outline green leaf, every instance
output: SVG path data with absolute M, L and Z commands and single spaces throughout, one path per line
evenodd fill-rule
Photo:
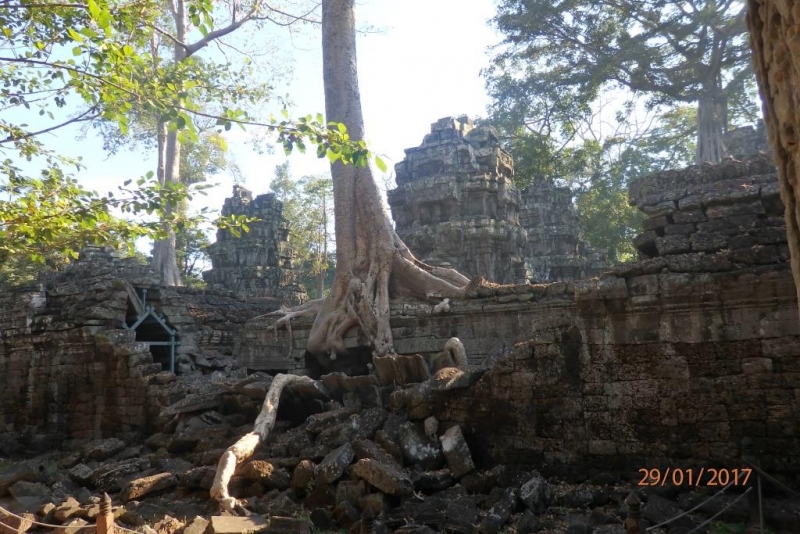
M 91 18 L 95 20 L 99 18 L 100 14 L 100 10 L 98 5 L 95 0 L 87 0 L 87 6 L 89 10 Z
M 74 29 L 68 26 L 67 31 L 68 35 L 75 41 L 80 42 L 84 42 L 84 38 Z
M 386 163 L 379 157 L 377 156 L 376 155 L 375 160 L 376 165 L 380 171 L 385 173 L 387 171 L 387 167 Z

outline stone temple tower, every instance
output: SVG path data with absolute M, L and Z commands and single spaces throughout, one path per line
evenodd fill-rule
M 287 241 L 289 229 L 288 224 L 282 215 L 283 205 L 273 194 L 260 195 L 254 198 L 250 191 L 238 185 L 234 185 L 232 197 L 225 199 L 221 215 L 246 215 L 260 219 L 248 225 L 250 232 L 243 232 L 239 238 L 227 230 L 217 230 L 217 240 L 208 248 L 213 268 L 202 274 L 210 289 L 231 291 L 240 297 L 247 299 L 266 297 L 277 297 L 289 304 L 298 304 L 307 300 L 305 290 L 297 282 L 297 275 L 292 266 L 293 253 Z
M 527 231 L 520 226 L 518 212 L 520 196 L 513 182 L 513 164 L 511 156 L 500 147 L 496 131 L 490 127 L 475 127 L 470 119 L 446 117 L 435 122 L 419 147 L 406 149 L 406 158 L 395 166 L 397 188 L 388 192 L 388 200 L 398 234 L 420 260 L 433 265 L 448 265 L 469 276 L 482 276 L 494 282 L 511 283 L 523 281 L 525 277 L 523 257 Z

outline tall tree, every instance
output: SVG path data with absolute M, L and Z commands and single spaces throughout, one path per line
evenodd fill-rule
M 488 71 L 490 92 L 498 98 L 508 95 L 517 100 L 529 99 L 529 115 L 522 120 L 564 124 L 586 112 L 601 90 L 614 86 L 648 95 L 650 106 L 697 104 L 697 161 L 718 162 L 724 154 L 723 139 L 733 107 L 730 101 L 745 93 L 752 77 L 746 34 L 744 6 L 734 0 L 713 0 L 690 2 L 674 0 L 501 0 L 494 24 L 505 35 L 504 48 Z M 574 132 L 561 131 L 567 138 Z
M 298 279 L 312 298 L 321 298 L 324 294 L 326 282 L 332 273 L 331 266 L 335 265 L 335 260 L 329 253 L 334 250 L 334 239 L 332 234 L 333 208 L 333 188 L 331 179 L 326 176 L 305 176 L 296 181 L 291 175 L 288 161 L 276 167 L 275 175 L 270 184 L 270 189 L 283 204 L 283 216 L 289 223 L 288 242 L 294 254 L 293 268 L 298 272 Z
M 337 264 L 331 292 L 323 299 L 312 301 L 291 310 L 286 310 L 276 326 L 300 315 L 316 315 L 306 349 L 317 357 L 335 359 L 344 349 L 343 336 L 353 328 L 372 346 L 374 358 L 395 355 L 389 319 L 390 284 L 397 291 L 423 298 L 462 297 L 468 280 L 456 271 L 428 266 L 416 260 L 394 231 L 393 226 L 383 210 L 377 185 L 368 166 L 343 165 L 339 160 L 331 165 L 333 181 Z M 323 70 L 327 120 L 345 125 L 350 136 L 358 141 L 364 138 L 364 130 L 356 65 L 354 0 L 322 0 Z M 272 383 L 252 432 L 243 436 L 221 455 L 210 493 L 223 509 L 232 510 L 240 503 L 229 494 L 228 486 L 238 464 L 249 458 L 274 426 L 281 392 L 286 385 L 299 382 L 315 387 L 310 377 L 278 374 Z
M 336 259 L 335 275 L 330 292 L 324 299 L 311 301 L 297 308 L 286 311 L 276 326 L 286 323 L 299 315 L 315 315 L 315 320 L 309 335 L 307 351 L 322 359 L 335 359 L 344 349 L 343 336 L 351 330 L 356 330 L 371 348 L 375 357 L 395 354 L 390 325 L 390 293 L 401 293 L 425 299 L 463 296 L 468 279 L 454 270 L 429 266 L 417 260 L 398 236 L 382 207 L 379 191 L 369 166 L 345 165 L 337 161 L 330 166 L 333 183 Z M 356 57 L 354 0 L 322 0 L 323 79 L 324 83 L 327 121 L 345 125 L 350 138 L 360 140 L 365 137 L 358 82 Z
M 326 176 L 308 176 L 301 179 L 300 183 L 303 190 L 303 200 L 305 217 L 304 225 L 306 233 L 309 237 L 308 256 L 305 262 L 309 274 L 315 281 L 313 294 L 317 299 L 324 296 L 326 281 L 331 265 L 336 263 L 331 261 L 330 253 L 333 249 L 334 241 L 331 235 L 331 226 L 333 219 L 333 187 L 332 180 Z
M 770 0 L 748 0 L 748 24 L 751 34 L 754 62 L 763 104 L 763 111 L 781 186 L 781 198 L 785 206 L 785 214 L 792 271 L 800 302 L 800 188 L 797 183 L 800 172 L 800 151 L 797 136 L 800 131 L 800 97 L 797 92 L 800 82 L 800 49 L 798 45 L 797 36 L 800 31 L 800 17 L 794 4 Z
M 308 11 L 293 15 L 274 9 L 264 0 L 223 3 L 224 7 L 213 9 L 211 2 L 195 0 L 166 0 L 166 6 L 169 16 L 170 26 L 153 26 L 156 34 L 168 42 L 171 49 L 169 60 L 174 68 L 168 70 L 173 75 L 165 83 L 171 83 L 181 91 L 188 91 L 190 81 L 193 88 L 204 87 L 212 93 L 218 90 L 214 79 L 208 79 L 209 61 L 194 62 L 194 58 L 205 48 L 231 34 L 246 24 L 287 18 L 286 24 L 307 20 Z M 156 136 L 158 147 L 158 179 L 163 184 L 180 182 L 181 148 L 182 139 L 178 128 L 170 126 L 172 118 L 169 114 L 156 117 Z M 164 285 L 182 285 L 176 260 L 175 237 L 172 228 L 166 228 L 167 238 L 155 242 L 153 250 L 153 268 L 160 273 Z M 197 79 L 192 76 L 192 66 L 201 63 L 205 79 Z M 251 99 L 261 92 L 250 93 L 240 87 L 239 93 Z M 158 46 L 154 44 L 151 49 L 154 60 L 158 57 Z M 200 34 L 196 39 L 191 39 L 192 27 L 198 29 Z

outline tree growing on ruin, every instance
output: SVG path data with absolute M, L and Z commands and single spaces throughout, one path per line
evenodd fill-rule
M 718 162 L 724 154 L 723 137 L 731 116 L 753 107 L 746 97 L 753 82 L 745 22 L 745 10 L 741 3 L 730 0 L 679 2 L 673 0 L 621 1 L 594 1 L 502 0 L 493 23 L 505 36 L 503 49 L 488 72 L 489 88 L 496 100 L 516 101 L 528 110 L 519 126 L 540 122 L 557 129 L 586 114 L 601 91 L 616 87 L 646 95 L 650 107 L 696 105 L 696 161 Z M 575 133 L 568 128 L 560 133 L 566 139 Z
M 800 171 L 800 153 L 797 136 L 800 131 L 800 102 L 796 91 L 800 84 L 800 46 L 798 46 L 797 33 L 800 28 L 800 16 L 792 4 L 769 0 L 748 0 L 748 24 L 753 52 L 753 58 L 763 104 L 763 110 L 769 138 L 777 168 L 781 191 L 781 198 L 785 206 L 787 237 L 791 258 L 792 272 L 800 301 L 800 189 L 797 182 Z
M 331 164 L 336 247 L 336 271 L 330 292 L 325 298 L 312 301 L 296 309 L 287 311 L 279 322 L 286 323 L 298 315 L 314 315 L 315 319 L 309 335 L 307 350 L 314 355 L 333 359 L 344 350 L 344 335 L 354 329 L 377 357 L 395 354 L 390 324 L 390 297 L 399 293 L 425 299 L 462 297 L 469 279 L 452 269 L 429 266 L 417 260 L 395 232 L 392 224 L 382 207 L 378 187 L 369 166 L 345 165 L 338 161 Z M 354 0 L 323 0 L 322 7 L 323 77 L 327 121 L 344 124 L 350 137 L 359 141 L 365 136 L 357 73 L 354 7 Z

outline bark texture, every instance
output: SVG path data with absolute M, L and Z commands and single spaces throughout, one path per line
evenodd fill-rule
M 714 88 L 707 91 L 707 95 L 701 96 L 698 102 L 697 120 L 698 124 L 697 141 L 697 163 L 709 162 L 714 163 L 720 162 L 725 155 L 724 134 L 727 130 L 726 118 L 727 112 L 724 95 L 723 97 L 721 90 L 716 90 L 717 83 Z
M 783 0 L 748 0 L 748 19 L 755 70 L 763 103 L 763 110 L 769 138 L 778 172 L 781 189 L 781 196 L 785 209 L 787 236 L 791 257 L 791 266 L 796 288 L 800 288 L 800 212 L 798 208 L 800 197 L 797 180 L 800 169 L 800 153 L 798 153 L 797 136 L 800 131 L 800 97 L 797 91 L 800 83 L 800 3 Z
M 321 302 L 308 342 L 308 351 L 318 356 L 328 355 L 335 360 L 336 353 L 344 350 L 343 336 L 355 327 L 377 355 L 394 354 L 389 318 L 390 278 L 397 292 L 421 298 L 462 296 L 468 279 L 454 270 L 430 267 L 416 260 L 396 234 L 381 205 L 379 193 L 370 168 L 337 163 L 331 165 L 334 195 L 334 215 L 337 250 L 337 260 L 335 276 L 329 295 Z M 365 138 L 357 76 L 354 6 L 354 0 L 324 0 L 322 4 L 323 68 L 327 120 L 345 124 L 352 139 L 357 140 Z

